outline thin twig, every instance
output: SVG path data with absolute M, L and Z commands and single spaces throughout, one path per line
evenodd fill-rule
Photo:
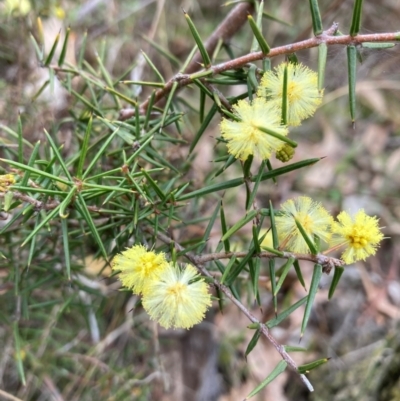
M 210 67 L 212 73 L 210 77 L 225 71 L 237 69 L 244 66 L 249 63 L 260 60 L 267 57 L 272 58 L 280 55 L 284 55 L 315 47 L 322 43 L 326 43 L 328 46 L 333 45 L 357 45 L 367 42 L 383 42 L 398 41 L 400 37 L 400 32 L 358 35 L 353 37 L 349 35 L 335 36 L 334 34 L 337 30 L 338 24 L 334 23 L 330 28 L 319 36 L 291 44 L 281 46 L 271 49 L 267 55 L 260 52 L 250 53 L 214 66 Z M 189 75 L 180 73 L 173 77 L 166 83 L 164 87 L 155 93 L 154 104 L 167 96 L 171 90 L 174 83 L 178 81 L 178 88 L 189 85 L 193 82 L 193 78 Z M 135 109 L 121 109 L 119 119 L 124 120 L 134 116 Z M 139 110 L 143 114 L 146 110 L 150 101 L 148 99 L 140 105 Z
M 262 253 L 256 254 L 255 253 L 255 257 L 266 258 L 286 258 L 284 259 L 294 258 L 298 260 L 305 260 L 309 261 L 323 265 L 338 266 L 342 266 L 345 264 L 342 260 L 334 258 L 321 254 L 314 255 L 308 254 L 300 254 L 289 252 L 281 252 L 284 254 L 282 256 L 265 251 L 260 252 Z M 233 257 L 240 258 L 247 256 L 248 252 L 244 251 L 238 252 L 225 252 L 213 253 L 201 255 L 195 257 L 197 263 L 203 264 L 214 260 L 229 259 Z
M 18 200 L 22 202 L 30 203 L 34 207 L 35 211 L 46 210 L 52 210 L 59 206 L 60 202 L 53 199 L 47 202 L 40 201 L 30 196 L 25 194 L 18 191 L 9 191 L 13 193 L 13 198 Z M 101 209 L 96 206 L 87 206 L 89 211 L 97 213 L 101 213 Z M 4 198 L 6 193 L 0 191 L 0 198 Z
M 50 210 L 54 209 L 58 206 L 60 202 L 55 200 L 52 200 L 46 203 L 38 200 L 29 196 L 18 191 L 9 191 L 13 193 L 13 198 L 21 201 L 29 203 L 33 206 L 35 210 L 39 211 L 40 210 Z M 0 193 L 0 198 L 5 197 L 5 193 Z

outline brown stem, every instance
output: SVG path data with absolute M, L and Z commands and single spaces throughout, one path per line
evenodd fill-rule
M 334 34 L 337 29 L 338 24 L 333 24 L 331 28 L 324 32 L 319 36 L 291 44 L 277 47 L 270 50 L 267 56 L 261 52 L 250 53 L 232 60 L 219 64 L 210 68 L 212 72 L 211 76 L 218 74 L 225 71 L 239 68 L 249 63 L 262 59 L 266 57 L 271 58 L 281 55 L 291 54 L 298 51 L 315 47 L 322 43 L 326 43 L 328 46 L 333 45 L 358 45 L 367 42 L 383 42 L 398 41 L 400 38 L 400 32 L 374 34 L 358 35 L 353 37 L 349 35 L 335 36 Z M 174 82 L 179 80 L 179 88 L 191 84 L 193 80 L 190 75 L 178 74 L 165 84 L 164 88 L 157 91 L 155 95 L 155 103 L 168 95 Z M 122 109 L 120 112 L 120 119 L 124 120 L 133 116 L 135 111 L 134 109 Z M 141 104 L 139 109 L 142 114 L 148 106 L 148 99 Z
M 17 199 L 23 202 L 26 202 L 31 204 L 35 209 L 36 210 L 51 210 L 55 208 L 59 205 L 60 202 L 53 200 L 47 203 L 45 203 L 29 196 L 18 191 L 12 191 L 13 197 L 15 199 Z M 0 197 L 4 197 L 6 193 L 0 193 Z
M 264 251 L 254 256 L 262 258 L 277 258 L 279 257 L 287 259 L 291 257 L 300 260 L 305 260 L 320 264 L 324 266 L 342 266 L 345 264 L 342 260 L 334 258 L 321 254 L 314 255 L 308 254 L 300 254 L 288 252 L 283 252 L 282 251 L 283 255 L 278 255 L 270 252 Z M 212 253 L 199 256 L 196 256 L 197 263 L 203 264 L 214 260 L 229 259 L 233 257 L 240 258 L 246 257 L 248 253 L 247 251 L 233 252 L 224 252 Z
M 52 210 L 59 206 L 60 202 L 52 199 L 47 202 L 43 202 L 36 199 L 18 191 L 12 191 L 13 197 L 14 199 L 31 204 L 37 211 L 44 210 Z M 94 212 L 101 213 L 101 209 L 96 206 L 87 206 L 89 211 Z M 0 198 L 4 198 L 5 194 L 0 192 Z

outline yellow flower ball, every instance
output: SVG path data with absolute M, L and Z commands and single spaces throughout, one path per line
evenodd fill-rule
M 262 98 L 255 98 L 251 103 L 245 100 L 240 100 L 237 104 L 233 106 L 233 110 L 239 121 L 234 121 L 224 118 L 220 125 L 222 137 L 227 141 L 228 152 L 238 159 L 245 161 L 251 154 L 263 160 L 270 158 L 271 154 L 280 149 L 285 144 L 281 140 L 260 130 L 259 127 L 275 132 L 282 136 L 287 136 L 288 132 L 287 128 L 281 125 L 281 117 L 280 112 L 269 104 Z
M 288 82 L 287 89 L 288 109 L 287 126 L 297 126 L 301 124 L 301 121 L 313 115 L 316 109 L 320 104 L 322 100 L 323 92 L 318 90 L 318 74 L 307 67 L 301 64 L 287 63 Z M 261 80 L 257 95 L 261 97 L 265 97 L 271 104 L 280 110 L 282 109 L 283 80 L 286 63 L 282 63 L 272 71 L 265 72 Z
M 375 254 L 380 242 L 384 237 L 378 225 L 378 219 L 375 217 L 368 216 L 361 208 L 352 218 L 347 212 L 343 211 L 336 217 L 338 221 L 333 223 L 332 229 L 333 235 L 330 245 L 333 247 L 345 246 L 346 248 L 341 257 L 344 262 L 349 264 L 359 260 L 364 260 L 369 256 Z
M 148 250 L 142 245 L 136 245 L 115 256 L 111 264 L 114 271 L 120 271 L 119 278 L 123 286 L 129 288 L 136 294 L 141 294 L 146 283 L 161 276 L 164 271 L 168 266 L 164 253 L 156 253 Z
M 200 322 L 204 319 L 206 311 L 211 305 L 211 296 L 208 290 L 208 286 L 193 266 L 188 265 L 183 270 L 177 266 L 168 265 L 159 279 L 148 281 L 144 289 L 142 303 L 144 308 L 151 318 L 159 322 L 159 324 L 165 328 L 182 328 L 187 329 Z
M 296 219 L 303 228 L 311 241 L 315 242 L 314 235 L 327 243 L 331 235 L 330 230 L 333 219 L 323 206 L 318 202 L 313 201 L 310 197 L 301 196 L 297 198 L 288 200 L 281 205 L 282 215 L 275 217 L 277 231 L 280 242 L 280 246 L 285 250 L 297 253 L 310 253 L 310 250 L 296 223 Z

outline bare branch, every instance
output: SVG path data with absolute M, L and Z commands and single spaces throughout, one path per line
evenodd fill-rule
M 314 255 L 308 254 L 300 254 L 289 252 L 283 252 L 282 256 L 268 252 L 264 251 L 260 253 L 255 255 L 255 257 L 266 258 L 285 258 L 287 259 L 291 257 L 300 260 L 305 260 L 309 261 L 323 265 L 336 266 L 342 266 L 345 264 L 342 260 L 334 258 L 321 254 Z M 237 258 L 242 258 L 247 256 L 248 252 L 244 251 L 239 252 L 223 252 L 206 254 L 201 256 L 196 256 L 196 262 L 202 264 L 215 260 L 228 259 L 232 258 L 234 256 Z
M 29 203 L 33 206 L 35 210 L 51 210 L 55 208 L 59 205 L 60 201 L 52 200 L 47 203 L 45 203 L 29 196 L 18 191 L 11 191 L 13 195 L 13 199 L 14 198 L 23 202 L 25 202 Z M 5 193 L 0 193 L 0 198 L 5 196 Z
M 13 195 L 13 198 L 23 202 L 29 203 L 33 206 L 36 211 L 45 210 L 52 210 L 59 206 L 60 202 L 57 200 L 52 199 L 47 202 L 40 201 L 30 196 L 25 194 L 18 191 L 11 191 Z M 96 206 L 87 206 L 88 210 L 92 212 L 101 213 L 101 209 Z M 4 198 L 5 193 L 0 192 L 0 198 Z

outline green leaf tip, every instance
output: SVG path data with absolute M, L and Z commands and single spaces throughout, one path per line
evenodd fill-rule
M 334 274 L 329 290 L 328 298 L 329 300 L 332 298 L 336 288 L 344 271 L 344 268 L 340 266 L 336 266 L 334 270 Z
M 309 373 L 309 371 L 318 367 L 328 362 L 331 358 L 324 358 L 317 360 L 310 363 L 299 366 L 298 367 L 298 371 L 300 374 Z
M 64 41 L 62 49 L 58 62 L 58 66 L 62 66 L 64 62 L 67 51 L 68 46 L 68 42 L 70 33 L 70 27 L 68 27 L 66 32 Z
M 254 334 L 247 347 L 245 351 L 245 357 L 247 360 L 247 357 L 250 353 L 255 347 L 256 346 L 261 335 L 261 331 L 259 328 Z
M 248 15 L 248 20 L 251 28 L 260 48 L 260 49 L 264 55 L 267 55 L 270 51 L 270 46 L 269 46 L 256 22 L 251 15 Z
M 52 60 L 53 57 L 59 41 L 60 37 L 60 31 L 56 36 L 55 40 L 51 49 L 44 63 L 45 66 L 48 66 Z
M 195 41 L 202 58 L 204 65 L 204 66 L 207 70 L 211 65 L 211 60 L 206 49 L 196 28 L 193 22 L 190 17 L 186 12 L 187 11 L 183 10 L 184 15 L 187 22 L 190 30 Z

